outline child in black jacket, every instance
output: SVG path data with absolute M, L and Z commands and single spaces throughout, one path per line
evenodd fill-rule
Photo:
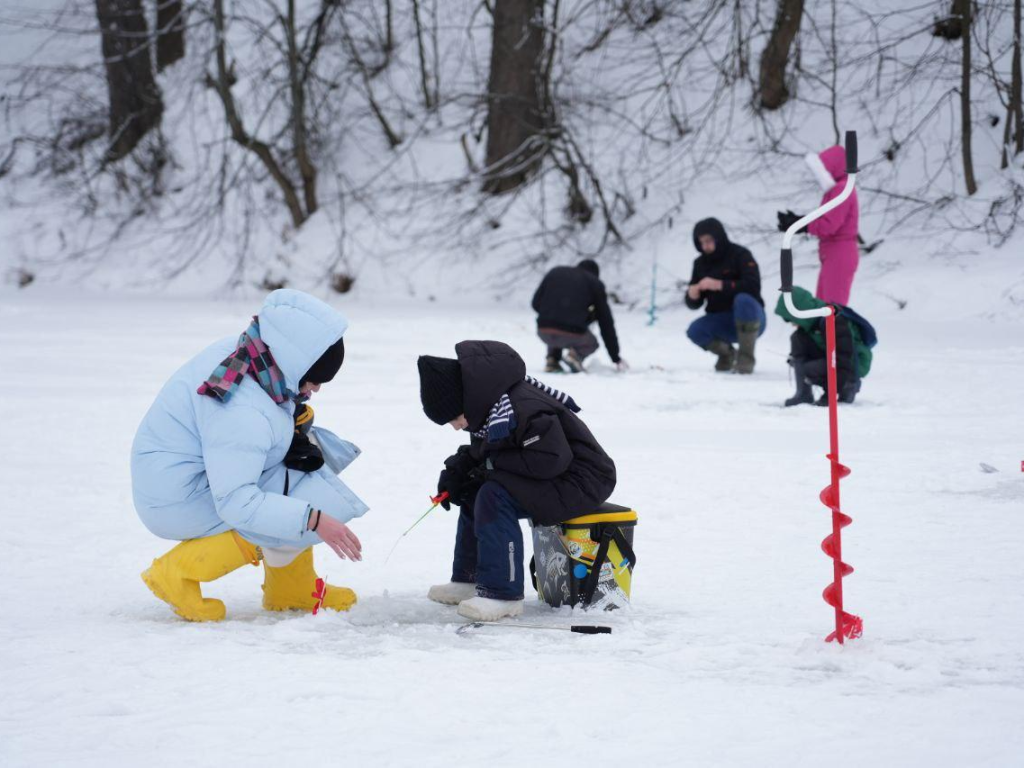
M 492 341 L 465 341 L 456 345 L 457 359 L 422 356 L 418 361 L 423 409 L 433 422 L 472 432 L 471 442 L 446 460 L 438 485 L 438 493 L 449 492 L 449 502 L 461 506 L 451 583 L 433 586 L 427 596 L 438 602 L 459 605 L 459 614 L 474 620 L 493 620 L 522 613 L 524 592 L 523 539 L 518 519 L 531 518 L 536 524 L 552 525 L 595 509 L 611 495 L 617 479 L 614 464 L 576 413 L 580 410 L 571 398 L 527 376 L 523 359 L 507 345 Z

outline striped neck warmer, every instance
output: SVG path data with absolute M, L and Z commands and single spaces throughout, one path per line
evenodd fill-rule
M 197 390 L 198 394 L 216 398 L 225 404 L 229 401 L 247 375 L 251 376 L 276 404 L 282 404 L 296 396 L 286 388 L 284 376 L 278 367 L 269 349 L 262 340 L 260 334 L 258 317 L 253 317 L 253 321 L 246 331 L 239 337 L 237 349 L 220 363 L 207 380 L 203 382 Z
M 506 392 L 491 409 L 484 427 L 472 435 L 492 443 L 497 442 L 509 436 L 516 427 L 517 423 L 511 400 Z M 574 413 L 578 413 L 581 409 L 569 395 L 544 384 L 530 376 L 525 376 L 525 382 L 539 389 L 564 405 Z

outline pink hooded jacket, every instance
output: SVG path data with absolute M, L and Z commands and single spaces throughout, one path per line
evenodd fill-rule
M 856 190 L 846 201 L 808 226 L 808 232 L 819 238 L 819 256 L 821 267 L 816 293 L 818 299 L 831 303 L 848 304 L 853 280 L 859 261 L 859 251 L 857 240 L 859 229 L 859 208 Z M 817 156 L 835 183 L 823 196 L 822 204 L 838 196 L 846 184 L 846 155 L 843 147 L 837 145 L 826 149 Z

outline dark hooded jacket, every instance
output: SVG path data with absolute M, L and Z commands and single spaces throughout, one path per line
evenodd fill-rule
M 703 291 L 697 300 L 691 300 L 687 293 L 685 303 L 690 309 L 698 309 L 707 301 L 707 313 L 714 313 L 731 311 L 736 294 L 747 293 L 754 297 L 763 307 L 764 303 L 761 294 L 761 280 L 757 263 L 750 251 L 744 247 L 730 241 L 722 224 L 715 217 L 699 221 L 694 227 L 693 240 L 696 250 L 701 251 L 699 240 L 700 235 L 709 234 L 715 239 L 716 250 L 710 255 L 702 253 L 694 262 L 691 285 L 706 277 L 723 280 L 722 291 Z
M 461 365 L 465 414 L 471 432 L 480 431 L 485 425 L 492 406 L 507 392 L 515 413 L 516 427 L 508 437 L 493 443 L 474 436 L 471 442 L 471 455 L 486 466 L 485 477 L 502 485 L 529 513 L 534 522 L 541 525 L 552 525 L 595 510 L 611 495 L 616 483 L 615 465 L 580 418 L 565 405 L 525 380 L 526 370 L 522 358 L 508 345 L 493 341 L 465 341 L 456 345 L 456 354 Z
M 551 269 L 543 279 L 532 300 L 532 307 L 538 313 L 537 328 L 551 328 L 571 333 L 582 334 L 587 332 L 590 324 L 596 319 L 607 351 L 613 362 L 618 363 L 620 350 L 615 327 L 604 284 L 598 277 L 580 267 L 561 266 Z

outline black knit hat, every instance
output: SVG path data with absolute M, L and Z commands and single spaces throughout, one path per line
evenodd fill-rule
M 599 277 L 599 265 L 593 259 L 584 259 L 577 264 L 577 268 L 583 269 L 596 277 Z
M 417 363 L 419 372 L 421 388 L 421 400 L 424 412 L 430 420 L 439 425 L 447 424 L 464 413 L 461 364 L 456 359 L 429 356 L 420 356 Z
M 323 384 L 332 381 L 343 364 L 345 353 L 344 340 L 341 338 L 331 345 L 309 369 L 300 381 L 300 386 L 308 382 L 316 384 Z

